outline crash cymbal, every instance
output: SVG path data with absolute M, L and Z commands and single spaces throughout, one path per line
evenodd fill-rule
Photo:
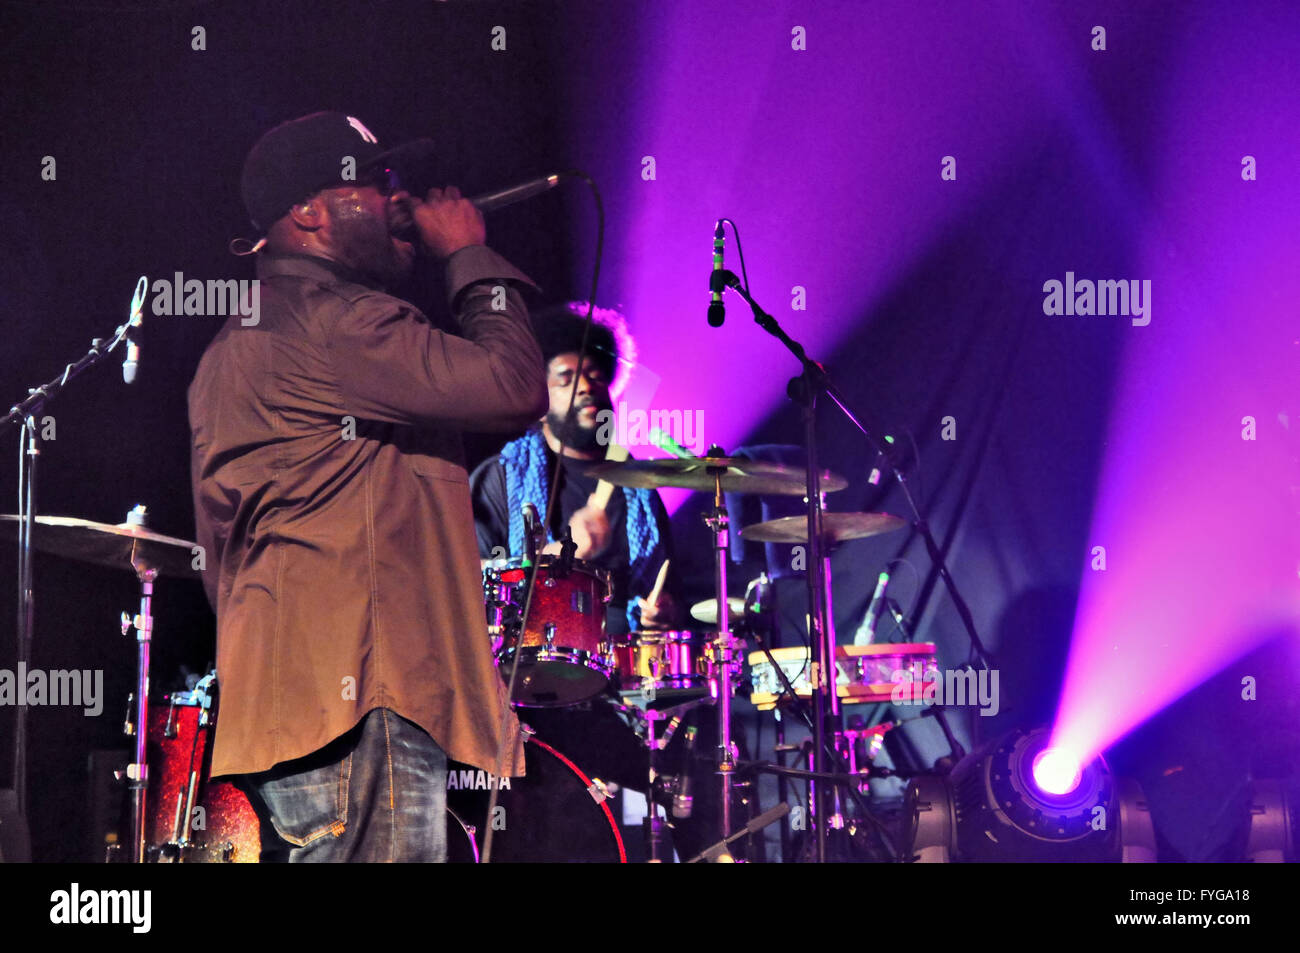
M 708 625 L 716 625 L 718 620 L 717 599 L 709 599 L 693 604 L 690 609 L 690 613 L 693 618 Z M 745 599 L 737 597 L 729 597 L 728 602 L 730 615 L 733 619 L 737 619 L 745 613 Z
M 857 512 L 845 513 L 823 512 L 823 536 L 828 543 L 835 544 L 849 540 L 869 537 L 893 531 L 906 525 L 906 521 L 890 514 Z M 808 539 L 807 516 L 801 515 L 770 520 L 746 526 L 740 530 L 741 537 L 749 541 L 791 544 L 806 543 Z
M 649 489 L 673 487 L 709 492 L 715 489 L 715 473 L 721 468 L 721 489 L 726 492 L 802 496 L 806 494 L 805 470 L 777 464 L 732 457 L 700 457 L 685 459 L 677 458 L 646 460 L 631 460 L 619 463 L 600 463 L 585 472 L 615 485 Z M 823 492 L 839 491 L 848 485 L 845 478 L 825 470 L 820 481 Z
M 38 516 L 35 521 L 32 542 L 33 549 L 81 561 L 134 572 L 133 558 L 165 575 L 199 578 L 193 566 L 195 542 L 158 534 L 135 524 L 105 524 L 72 517 Z M 17 539 L 19 522 L 16 515 L 4 514 L 0 516 L 0 534 L 10 539 Z

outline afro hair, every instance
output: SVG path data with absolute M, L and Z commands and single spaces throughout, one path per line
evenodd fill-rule
M 626 384 L 636 360 L 636 349 L 623 316 L 618 311 L 597 307 L 593 311 L 591 328 L 587 343 L 587 353 L 605 372 L 610 382 L 610 393 L 616 398 Z M 547 307 L 533 313 L 532 318 L 544 359 L 547 363 L 558 355 L 578 352 L 581 347 L 588 303 L 573 301 Z

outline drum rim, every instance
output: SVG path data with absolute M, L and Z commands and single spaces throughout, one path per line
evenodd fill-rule
M 570 771 L 588 792 L 594 785 L 593 780 L 567 756 L 541 739 L 528 728 L 524 734 L 523 741 L 549 754 Z M 603 798 L 595 804 L 600 810 L 608 826 L 617 849 L 618 859 L 614 862 L 627 864 L 626 848 L 620 830 L 608 803 L 608 798 Z M 448 813 L 453 816 L 465 831 L 474 849 L 475 863 L 480 863 L 480 854 L 477 837 L 481 833 L 476 826 L 473 834 L 468 833 L 470 828 L 448 801 L 446 807 Z M 520 779 L 527 780 L 527 773 Z M 449 763 L 448 770 L 453 770 Z
M 866 646 L 846 645 L 837 646 L 837 661 L 875 656 L 894 656 L 907 655 L 932 656 L 936 654 L 936 643 L 874 643 Z M 774 659 L 796 661 L 809 658 L 811 653 L 809 648 L 802 646 L 789 646 L 769 649 Z M 748 659 L 751 667 L 762 664 L 771 665 L 764 650 L 749 653 Z
M 717 630 L 672 629 L 674 630 L 640 630 L 617 637 L 620 641 L 614 641 L 614 648 L 631 650 L 643 645 L 666 644 L 693 644 L 704 646 L 712 644 L 716 641 Z M 680 635 L 688 635 L 692 638 L 672 638 Z
M 575 558 L 571 560 L 572 568 L 596 579 L 605 585 L 607 593 L 606 603 L 610 601 L 608 597 L 612 582 L 612 571 L 589 561 Z M 490 574 L 519 569 L 523 569 L 524 556 L 512 556 L 498 562 L 504 565 L 490 564 L 482 569 L 485 579 Z M 537 570 L 546 570 L 562 558 L 552 554 L 544 554 L 536 557 L 535 561 Z
M 604 675 L 607 680 L 612 676 L 616 664 L 607 652 L 593 653 L 585 649 L 578 649 L 558 646 L 525 646 L 521 648 L 520 666 L 534 665 L 540 662 L 556 662 L 589 669 Z M 502 666 L 513 664 L 514 646 L 503 648 L 496 653 L 498 664 Z M 587 664 L 594 661 L 598 664 Z

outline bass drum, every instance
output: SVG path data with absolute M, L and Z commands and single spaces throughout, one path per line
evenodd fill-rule
M 526 777 L 503 779 L 492 821 L 486 816 L 495 779 L 487 772 L 454 762 L 448 763 L 448 862 L 478 863 L 485 841 L 485 824 L 494 826 L 491 862 L 516 863 L 580 862 L 605 863 L 627 863 L 624 845 L 608 802 L 586 774 L 560 752 L 531 735 L 525 743 Z

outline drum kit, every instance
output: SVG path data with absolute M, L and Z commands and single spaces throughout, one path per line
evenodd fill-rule
M 721 780 L 716 795 L 721 808 L 718 844 L 734 835 L 732 787 L 741 768 L 732 734 L 732 701 L 748 684 L 750 700 L 760 712 L 803 709 L 814 693 L 809 646 L 775 648 L 765 644 L 764 632 L 771 629 L 767 575 L 750 582 L 745 599 L 727 596 L 728 519 L 723 493 L 796 496 L 807 494 L 805 472 L 782 465 L 728 457 L 715 447 L 704 457 L 608 462 L 594 465 L 587 473 L 613 485 L 653 489 L 676 487 L 712 493 L 714 505 L 703 514 L 713 542 L 715 598 L 692 606 L 692 615 L 710 628 L 703 630 L 638 631 L 612 638 L 604 633 L 605 605 L 610 599 L 608 573 L 582 560 L 552 556 L 498 561 L 484 570 L 485 600 L 495 656 L 503 675 L 519 652 L 519 669 L 513 700 L 521 708 L 562 708 L 603 701 L 628 716 L 649 756 L 648 792 L 662 791 L 666 784 L 655 763 L 672 730 L 657 736 L 659 724 L 701 704 L 715 707 L 717 720 L 714 771 Z M 836 654 L 836 698 L 845 706 L 891 701 L 900 689 L 908 693 L 937 668 L 933 643 L 840 645 Z M 829 552 L 837 544 L 900 529 L 906 521 L 880 513 L 826 513 L 821 538 L 829 603 Z M 889 724 L 831 731 L 831 742 L 860 792 L 872 768 L 857 765 L 856 751 L 874 757 Z M 770 520 L 745 527 L 740 533 L 747 541 L 808 543 L 806 516 Z M 644 822 L 648 860 L 665 860 L 662 820 L 652 795 Z M 826 471 L 819 482 L 824 493 L 844 488 L 846 480 Z M 533 603 L 523 619 L 529 573 L 535 574 Z M 746 639 L 761 646 L 748 654 L 749 679 L 742 677 Z M 668 780 L 669 794 L 679 793 L 683 777 Z M 742 766 L 749 773 L 770 767 L 757 762 Z M 785 765 L 770 766 L 784 781 Z M 836 798 L 832 812 L 842 813 Z
M 716 597 L 691 609 L 706 630 L 635 631 L 623 637 L 606 636 L 605 623 L 611 588 L 609 571 L 565 555 L 499 561 L 482 570 L 485 611 L 492 651 L 503 676 L 519 654 L 515 701 L 518 708 L 564 708 L 605 701 L 629 719 L 649 754 L 648 810 L 644 825 L 649 860 L 665 860 L 666 844 L 654 792 L 689 801 L 685 776 L 662 775 L 655 761 L 687 711 L 702 704 L 717 708 L 717 747 L 713 758 L 721 807 L 719 844 L 735 835 L 733 789 L 740 766 L 732 732 L 732 700 L 748 684 L 750 701 L 762 712 L 800 709 L 814 692 L 808 646 L 770 647 L 764 637 L 769 587 L 765 575 L 749 585 L 746 599 L 727 598 L 728 520 L 723 493 L 805 494 L 804 472 L 779 465 L 725 457 L 716 448 L 705 458 L 599 463 L 591 472 L 614 485 L 641 487 L 683 487 L 712 492 L 714 506 L 703 517 L 713 539 Z M 123 635 L 134 630 L 138 648 L 136 690 L 129 700 L 134 716 L 125 727 L 134 744 L 133 759 L 118 775 L 129 791 L 129 842 L 109 847 L 109 859 L 159 863 L 257 862 L 261 839 L 257 814 L 239 787 L 208 777 L 219 695 L 215 671 L 189 689 L 150 702 L 148 686 L 154 586 L 160 576 L 195 578 L 195 543 L 153 532 L 145 526 L 145 507 L 137 506 L 120 525 L 63 517 L 36 517 L 31 545 L 36 549 L 99 565 L 130 569 L 140 581 L 140 611 L 120 616 Z M 497 833 L 496 861 L 627 861 L 625 845 L 597 780 L 530 732 L 525 747 L 526 777 L 502 780 L 493 802 L 509 809 L 510 830 Z M 837 651 L 837 697 L 846 706 L 889 700 L 901 671 L 917 685 L 935 665 L 932 643 L 842 645 Z M 489 773 L 451 764 L 448 782 L 449 860 L 478 861 L 489 791 L 498 785 Z M 825 514 L 823 547 L 898 529 L 904 521 L 881 513 Z M 806 542 L 806 519 L 799 517 L 760 522 L 741 531 L 746 540 Z M 835 734 L 834 744 L 860 783 L 871 769 L 852 764 L 859 734 L 869 733 L 877 749 L 888 724 Z M 844 479 L 826 472 L 820 481 L 824 492 L 845 487 Z M 523 618 L 523 594 L 532 574 L 535 593 L 527 619 Z M 760 645 L 748 655 L 749 679 L 742 678 L 747 639 Z M 0 531 L 19 526 L 16 516 L 0 516 Z

